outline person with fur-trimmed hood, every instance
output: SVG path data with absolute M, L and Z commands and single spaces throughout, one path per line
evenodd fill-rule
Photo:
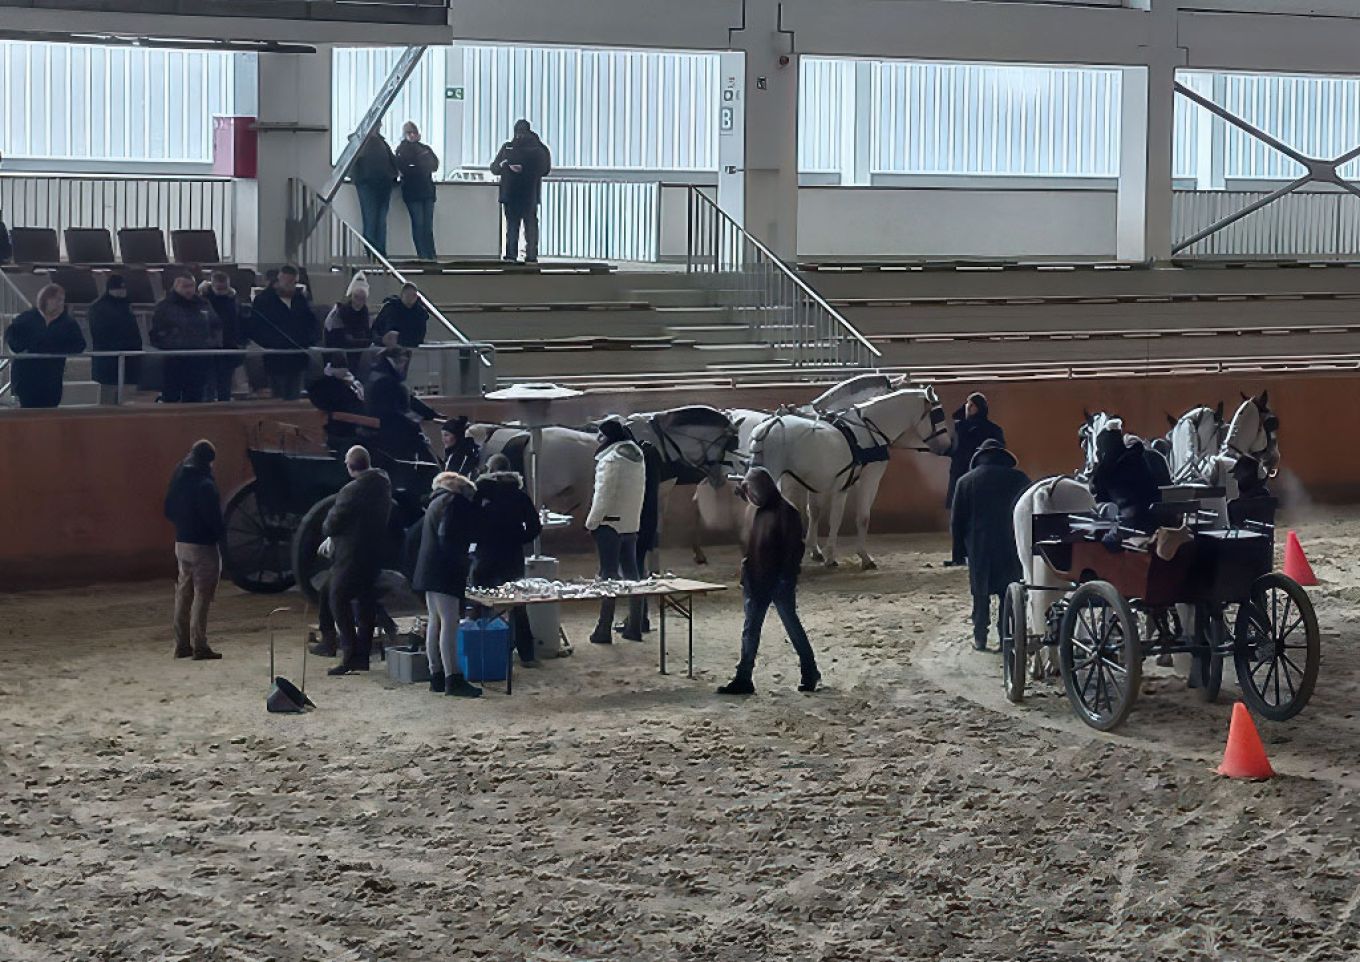
M 622 420 L 610 417 L 600 424 L 593 497 L 585 528 L 594 535 L 600 561 L 599 578 L 609 580 L 638 580 L 637 543 L 646 488 L 645 460 L 643 452 Z M 599 621 L 589 640 L 596 644 L 611 644 L 615 599 L 609 598 L 602 602 Z M 642 606 L 640 598 L 631 598 L 628 623 L 632 630 L 623 632 L 624 640 L 641 641 Z
M 483 691 L 468 682 L 458 669 L 457 638 L 468 581 L 470 544 L 479 537 L 474 485 L 466 478 L 453 472 L 442 472 L 433 479 L 433 496 L 424 514 L 419 547 L 411 582 L 413 590 L 424 593 L 428 611 L 426 645 L 431 691 L 458 697 L 479 697 Z
M 985 651 L 991 618 L 991 598 L 1000 600 L 1012 582 L 1022 580 L 1022 571 L 1015 542 L 1013 516 L 1015 504 L 1031 483 L 1026 474 L 1018 469 L 1015 457 L 997 440 L 989 438 L 982 443 L 972 459 L 971 468 L 959 481 L 955 491 L 951 521 L 955 557 L 963 557 L 968 564 L 973 606 L 974 648 Z
M 474 502 L 477 510 L 476 548 L 473 561 L 473 583 L 479 587 L 492 588 L 523 578 L 526 572 L 525 550 L 541 533 L 542 525 L 539 512 L 526 492 L 520 475 L 512 471 L 509 459 L 500 453 L 488 459 L 486 472 L 477 478 Z M 526 610 L 522 606 L 514 609 L 511 621 L 512 634 L 521 660 L 525 665 L 536 665 L 535 642 Z

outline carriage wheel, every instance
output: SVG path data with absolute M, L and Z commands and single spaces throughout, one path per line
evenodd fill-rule
M 1315 612 L 1306 591 L 1295 581 L 1280 573 L 1270 573 L 1259 578 L 1252 586 L 1251 601 L 1240 606 L 1236 627 L 1235 666 L 1243 697 L 1252 711 L 1274 721 L 1286 721 L 1303 709 L 1311 697 L 1317 678 L 1320 656 L 1320 636 Z
M 1228 640 L 1225 620 L 1221 610 L 1211 611 L 1205 606 L 1196 612 L 1196 639 L 1203 646 L 1192 654 L 1191 676 L 1203 702 L 1212 703 L 1217 701 L 1221 688 L 1224 657 L 1222 653 Z
M 317 586 L 332 564 L 329 559 L 318 556 L 317 552 L 325 537 L 322 530 L 326 517 L 334 503 L 336 495 L 332 495 L 322 499 L 312 506 L 303 517 L 291 542 L 291 558 L 298 586 L 305 599 L 312 605 L 319 605 L 319 594 Z
M 1003 681 L 1006 697 L 1013 703 L 1022 702 L 1025 693 L 1028 646 L 1028 633 L 1026 617 L 1027 602 L 1024 586 L 1017 581 L 1009 585 L 1002 604 L 1000 642 L 1003 670 Z
M 227 575 L 237 586 L 249 592 L 271 594 L 285 591 L 293 585 L 294 581 L 289 549 L 298 520 L 294 514 L 268 514 L 261 508 L 257 495 L 257 481 L 251 480 L 236 490 L 229 499 L 224 512 L 226 533 L 224 538 L 223 561 Z
M 1123 722 L 1134 704 L 1141 681 L 1142 654 L 1135 617 L 1128 603 L 1109 582 L 1093 581 L 1080 586 L 1070 597 L 1060 630 L 1060 661 L 1068 697 L 1079 717 L 1092 727 L 1102 731 L 1111 731 Z

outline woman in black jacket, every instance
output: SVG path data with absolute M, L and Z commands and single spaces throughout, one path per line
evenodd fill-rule
M 88 324 L 93 352 L 119 351 L 143 351 L 144 344 L 140 327 L 128 301 L 125 278 L 118 274 L 110 274 L 106 282 L 105 293 L 91 304 L 88 314 Z M 92 377 L 100 386 L 100 405 L 119 404 L 119 357 L 93 358 L 92 365 Z M 123 362 L 123 398 L 136 388 L 140 380 L 140 357 L 124 357 Z
M 524 490 L 521 476 L 511 471 L 508 459 L 503 455 L 496 455 L 489 459 L 486 472 L 477 479 L 475 500 L 478 525 L 472 582 L 479 587 L 498 587 L 526 576 L 525 549 L 542 531 L 540 516 L 530 497 Z M 527 665 L 536 661 L 535 643 L 527 613 L 523 607 L 516 607 L 512 615 L 511 630 L 521 661 Z
M 403 140 L 395 152 L 395 160 L 400 176 L 401 193 L 410 217 L 413 241 L 418 259 L 433 262 L 436 258 L 433 221 L 436 196 L 434 176 L 439 166 L 439 158 L 429 146 L 421 142 L 419 128 L 409 120 L 403 126 Z
M 5 333 L 5 342 L 10 352 L 17 355 L 27 354 L 69 355 L 82 353 L 86 348 L 85 338 L 76 322 L 65 311 L 65 290 L 57 284 L 48 284 L 38 292 L 36 306 L 16 316 Z M 63 357 L 32 359 L 15 358 L 12 363 L 12 388 L 21 408 L 54 408 L 59 406 L 63 395 L 65 361 Z
M 425 594 L 429 618 L 426 638 L 431 691 L 462 697 L 479 697 L 482 690 L 470 684 L 458 670 L 457 638 L 469 572 L 469 548 L 477 534 L 473 485 L 464 476 L 444 471 L 433 480 L 435 495 L 426 509 L 412 582 L 413 589 Z

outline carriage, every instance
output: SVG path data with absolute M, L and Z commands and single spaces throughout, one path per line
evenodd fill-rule
M 294 425 L 259 423 L 250 430 L 247 454 L 255 476 L 232 492 L 224 510 L 226 533 L 223 556 L 225 572 L 241 589 L 256 593 L 279 593 L 298 585 L 309 601 L 317 602 L 317 587 L 329 563 L 316 553 L 324 537 L 320 531 L 336 494 L 350 479 L 343 461 L 343 448 L 348 439 L 333 438 L 331 430 L 323 443 Z M 383 566 L 400 569 L 405 529 L 422 515 L 423 504 L 440 466 L 430 461 L 401 461 L 383 457 L 373 449 L 375 465 L 389 472 L 394 490 L 389 551 Z
M 1207 702 L 1218 698 L 1224 659 L 1232 659 L 1243 699 L 1255 713 L 1277 722 L 1291 718 L 1303 709 L 1313 693 L 1319 666 L 1319 628 L 1311 601 L 1299 583 L 1273 569 L 1273 528 L 1249 519 L 1226 529 L 1194 499 L 1159 505 L 1164 523 L 1184 541 L 1174 546 L 1142 535 L 1092 513 L 1034 514 L 1032 550 L 1071 589 L 1047 609 L 1043 625 L 1027 625 L 1028 592 L 1048 590 L 1051 586 L 1011 583 L 1002 603 L 1001 642 L 1005 692 L 1013 703 L 1024 698 L 1028 658 L 1044 646 L 1055 646 L 1067 696 L 1077 716 L 1094 728 L 1108 732 L 1124 722 L 1140 691 L 1144 658 L 1181 654 L 1191 656 L 1190 683 Z

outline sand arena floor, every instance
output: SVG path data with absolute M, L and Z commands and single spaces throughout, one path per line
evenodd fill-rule
M 1313 704 L 1290 724 L 1261 726 L 1281 778 L 1262 784 L 1229 783 L 1210 774 L 1226 735 L 1232 690 L 1212 706 L 1162 671 L 1118 735 L 1103 737 L 1075 721 L 1057 686 L 1016 707 L 1002 699 L 998 656 L 970 651 L 965 572 L 941 569 L 942 537 L 875 539 L 881 570 L 809 571 L 800 600 L 827 682 L 815 697 L 796 693 L 797 662 L 772 619 L 751 699 L 721 699 L 712 692 L 734 666 L 741 614 L 736 591 L 699 603 L 696 680 L 657 674 L 655 644 L 584 645 L 586 613 L 568 618 L 577 655 L 517 674 L 516 694 L 465 702 L 391 684 L 383 673 L 329 680 L 314 660 L 308 686 L 320 709 L 304 718 L 266 715 L 266 613 L 280 601 L 223 588 L 212 626 L 225 661 L 202 664 L 170 658 L 168 582 L 0 598 L 0 960 L 77 960 L 660 960 L 1173 959 L 1314 962 L 1360 958 L 1360 561 L 1354 550 L 1360 515 L 1298 521 L 1324 588 L 1314 590 L 1324 633 L 1322 671 Z M 727 549 L 708 568 L 675 570 L 729 581 L 736 555 Z M 292 629 L 284 669 L 296 679 L 297 628 Z

